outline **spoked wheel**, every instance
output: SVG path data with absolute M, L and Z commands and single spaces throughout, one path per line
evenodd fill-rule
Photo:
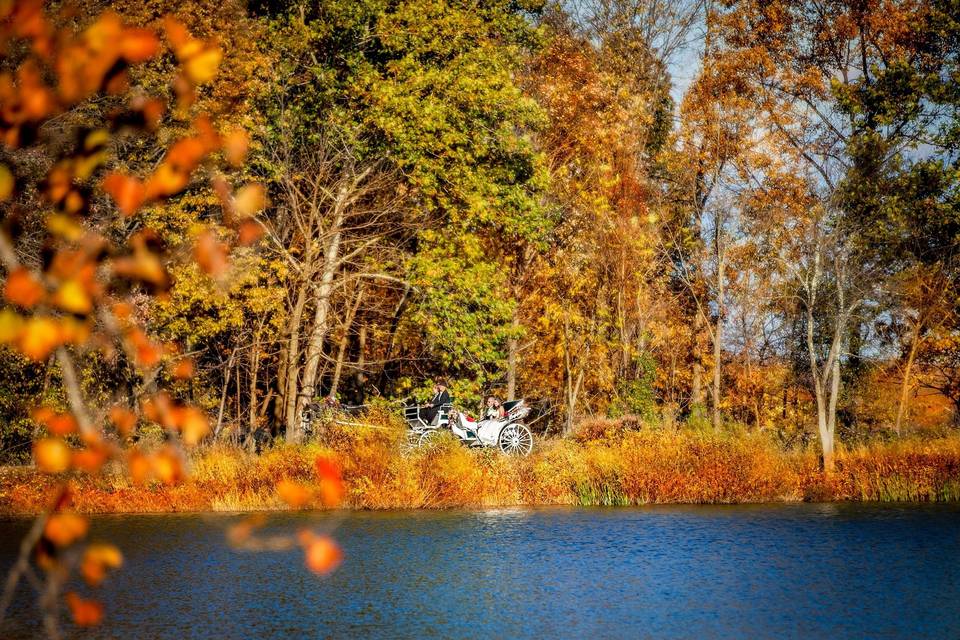
M 439 438 L 439 429 L 431 429 L 424 432 L 419 438 L 417 447 L 428 449 L 436 445 L 437 441 Z
M 408 453 L 417 448 L 422 434 L 420 432 L 412 430 L 408 430 L 405 435 L 403 440 L 400 446 L 403 453 Z
M 530 454 L 533 444 L 533 438 L 529 429 L 523 424 L 514 423 L 507 426 L 501 431 L 498 441 L 498 444 L 501 451 L 509 455 L 520 456 L 526 456 Z

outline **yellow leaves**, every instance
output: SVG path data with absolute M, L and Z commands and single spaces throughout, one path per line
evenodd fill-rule
M 245 131 L 241 130 L 236 130 L 226 135 L 223 144 L 224 155 L 229 164 L 235 168 L 241 167 L 246 159 L 249 147 L 249 137 Z
M 70 468 L 71 458 L 71 450 L 64 441 L 58 438 L 45 438 L 38 441 L 34 444 L 34 458 L 37 468 L 46 473 L 60 473 L 65 471 Z
M 166 485 L 174 485 L 180 482 L 184 474 L 184 469 L 182 460 L 176 449 L 168 445 L 155 452 L 145 453 L 132 448 L 127 454 L 128 473 L 135 484 L 145 484 L 154 479 Z
M 16 344 L 17 349 L 27 357 L 39 362 L 45 360 L 50 353 L 62 343 L 61 336 L 61 325 L 56 319 L 46 316 L 35 316 L 28 319 L 23 326 Z
M 164 22 L 167 38 L 183 68 L 186 77 L 194 84 L 202 84 L 215 78 L 223 53 L 215 45 L 193 38 L 182 24 L 169 15 Z
M 87 519 L 74 513 L 64 512 L 66 513 L 55 513 L 50 516 L 44 526 L 44 537 L 58 547 L 67 547 L 86 535 L 90 524 Z
M 261 211 L 266 205 L 266 193 L 262 184 L 248 184 L 238 190 L 235 194 L 233 200 L 234 210 L 239 217 L 244 218 L 250 217 Z
M 82 598 L 73 591 L 65 593 L 65 600 L 71 613 L 72 619 L 77 626 L 88 627 L 99 625 L 103 617 L 103 608 L 101 604 L 95 601 Z
M 91 586 L 99 586 L 105 578 L 108 570 L 121 568 L 123 561 L 123 556 L 117 547 L 111 544 L 95 543 L 88 546 L 85 551 L 80 566 L 80 572 L 86 582 Z
M 92 300 L 86 289 L 82 283 L 75 279 L 71 279 L 63 283 L 54 294 L 53 303 L 62 309 L 72 313 L 84 315 L 89 313 L 92 309 Z
M 45 297 L 45 291 L 43 285 L 29 270 L 19 266 L 9 274 L 6 281 L 4 293 L 6 298 L 12 303 L 27 309 L 31 308 L 40 302 Z
M 199 49 L 195 52 L 191 51 L 185 55 L 184 66 L 187 76 L 191 81 L 197 84 L 202 84 L 208 82 L 214 78 L 217 72 L 222 57 L 222 53 L 219 48 L 211 47 Z
M 0 164 L 0 202 L 5 202 L 11 198 L 15 189 L 15 179 L 7 164 Z

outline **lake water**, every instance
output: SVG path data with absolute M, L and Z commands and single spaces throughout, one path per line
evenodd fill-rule
M 267 528 L 274 533 L 337 524 L 335 533 L 347 555 L 339 571 L 320 579 L 304 569 L 300 552 L 256 553 L 232 551 L 224 541 L 224 530 L 238 515 L 105 516 L 94 519 L 93 536 L 114 541 L 126 555 L 126 566 L 100 589 L 108 607 L 105 626 L 76 636 L 104 638 L 297 638 L 420 637 L 688 638 L 960 638 L 960 508 L 956 505 L 797 505 L 656 507 L 623 509 L 566 508 L 471 511 L 272 515 Z M 32 593 L 24 585 L 9 619 L 0 625 L 0 638 L 38 637 Z M 27 521 L 0 521 L 0 566 L 9 568 Z

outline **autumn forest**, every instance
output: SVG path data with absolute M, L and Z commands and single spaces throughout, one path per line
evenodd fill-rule
M 960 0 L 187 0 L 0 1 L 0 516 L 27 516 L 0 601 L 0 619 L 23 617 L 17 589 L 35 588 L 41 631 L 58 638 L 65 611 L 77 626 L 101 625 L 105 611 L 95 592 L 125 561 L 112 542 L 86 542 L 94 513 L 190 512 L 703 503 L 960 501 Z M 299 520 L 283 535 L 264 532 L 265 517 L 240 515 L 226 529 L 225 549 L 302 553 L 302 567 L 325 577 L 345 558 L 332 530 Z M 485 444 L 455 410 L 476 415 L 485 408 L 522 426 Z M 455 411 L 418 431 L 402 407 L 442 396 L 447 386 Z

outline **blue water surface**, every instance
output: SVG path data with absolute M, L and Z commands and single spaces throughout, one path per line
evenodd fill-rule
M 99 590 L 108 610 L 104 626 L 80 633 L 65 621 L 66 636 L 106 638 L 749 638 L 960 638 L 960 508 L 956 505 L 793 505 L 511 509 L 431 512 L 375 512 L 271 515 L 266 528 L 270 534 L 292 533 L 305 526 L 333 529 L 347 556 L 338 572 L 321 579 L 304 569 L 300 552 L 236 552 L 225 543 L 224 531 L 239 515 L 106 516 L 94 518 L 93 537 L 114 541 L 124 552 L 127 564 Z M 26 638 L 41 635 L 33 592 L 24 584 L 6 621 L 0 624 L 0 638 Z M 10 567 L 28 521 L 0 522 L 0 565 Z

